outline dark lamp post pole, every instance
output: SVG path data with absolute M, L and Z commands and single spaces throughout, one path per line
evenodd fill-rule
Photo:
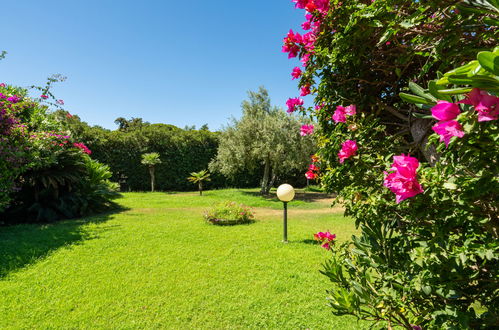
M 287 206 L 288 202 L 283 202 L 284 210 L 284 215 L 283 220 L 284 218 L 283 225 L 283 241 L 284 243 L 288 243 L 287 236 Z

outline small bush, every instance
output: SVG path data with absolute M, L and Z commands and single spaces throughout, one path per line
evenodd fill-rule
M 205 211 L 204 216 L 205 220 L 209 223 L 216 225 L 233 225 L 249 223 L 253 222 L 254 215 L 248 206 L 247 206 L 230 201 L 218 204 L 210 210 Z

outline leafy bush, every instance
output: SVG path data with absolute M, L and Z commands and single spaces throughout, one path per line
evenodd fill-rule
M 0 148 L 0 169 L 2 169 L 2 177 L 0 181 L 0 212 L 3 223 L 34 222 L 43 222 L 76 217 L 104 210 L 114 205 L 110 199 L 117 197 L 116 186 L 109 182 L 111 175 L 109 168 L 89 158 L 91 152 L 86 145 L 74 139 L 64 128 L 60 120 L 49 111 L 48 106 L 28 97 L 26 90 L 1 84 L 0 89 Z M 44 90 L 41 99 L 47 98 L 48 90 Z M 57 101 L 62 104 L 62 100 Z
M 236 204 L 238 203 L 227 201 L 229 202 L 221 203 L 204 213 L 204 217 L 207 222 L 216 225 L 234 225 L 241 224 L 250 223 L 254 221 L 254 215 L 250 208 L 242 204 Z

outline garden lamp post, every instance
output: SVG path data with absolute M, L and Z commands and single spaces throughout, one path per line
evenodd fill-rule
M 294 198 L 295 194 L 294 188 L 291 185 L 287 184 L 283 184 L 278 187 L 277 192 L 277 197 L 283 202 L 284 210 L 283 234 L 283 242 L 286 243 L 288 242 L 287 237 L 287 203 L 291 201 Z

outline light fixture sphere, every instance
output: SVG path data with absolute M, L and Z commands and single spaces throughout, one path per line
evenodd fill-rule
M 291 185 L 287 184 L 283 184 L 279 186 L 277 190 L 277 196 L 281 201 L 286 202 L 292 201 L 295 195 L 295 191 L 293 187 Z

